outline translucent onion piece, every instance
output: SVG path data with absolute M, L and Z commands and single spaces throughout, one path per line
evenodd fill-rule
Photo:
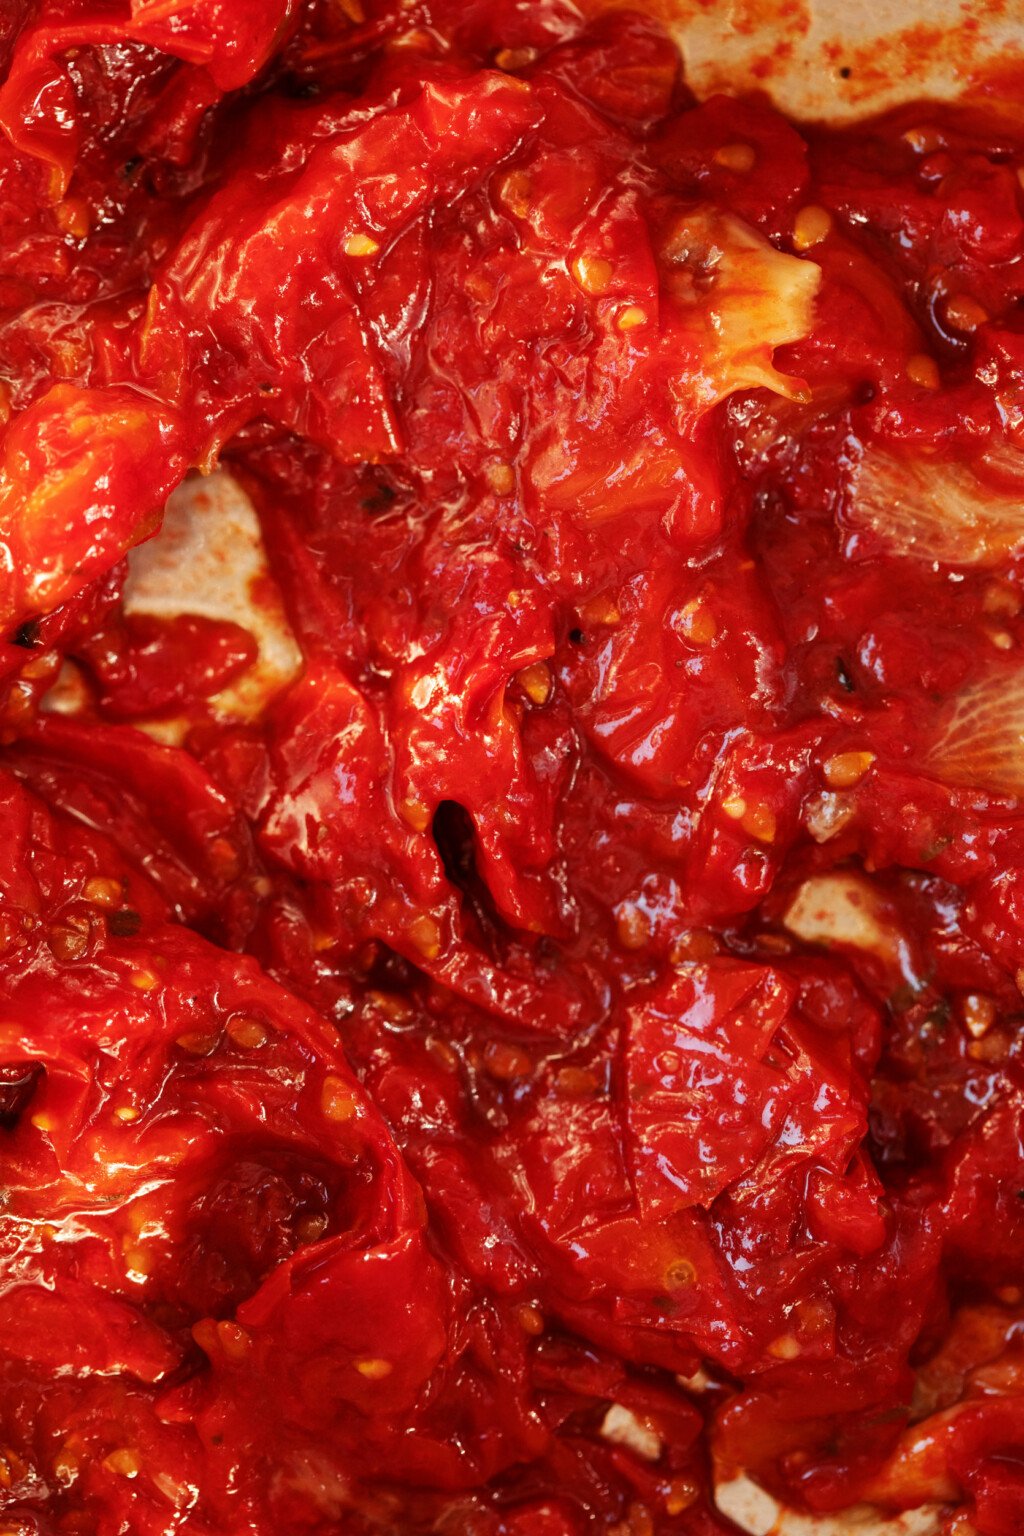
M 1024 450 L 1015 443 L 1001 436 L 993 439 L 980 456 L 979 464 L 985 475 L 1008 494 L 1018 496 L 1024 505 Z
M 775 347 L 807 337 L 813 323 L 813 301 L 820 283 L 821 271 L 813 262 L 779 252 L 756 231 L 736 217 L 701 204 L 687 212 L 676 225 L 663 251 L 669 265 L 668 290 L 679 309 L 703 335 L 703 365 L 696 377 L 688 373 L 679 393 L 691 399 L 695 391 L 701 403 L 709 405 L 740 389 L 764 387 L 790 399 L 805 400 L 810 396 L 805 382 L 777 371 L 772 360 Z
M 886 1515 L 868 1506 L 860 1506 L 832 1515 L 807 1515 L 786 1508 L 744 1474 L 741 1473 L 727 1480 L 715 1481 L 715 1501 L 719 1511 L 750 1536 L 937 1536 L 943 1509 L 934 1505 L 923 1506 L 896 1514 Z
M 923 761 L 926 770 L 944 782 L 978 788 L 1013 796 L 1024 796 L 1024 672 L 1017 668 L 997 671 L 962 693 L 945 713 L 935 742 Z
M 1004 483 L 983 480 L 970 466 L 921 458 L 901 458 L 875 446 L 868 448 L 854 470 L 844 519 L 851 529 L 873 532 L 892 553 L 925 561 L 965 566 L 985 566 L 1000 563 L 1024 542 L 1024 490 L 1015 492 Z

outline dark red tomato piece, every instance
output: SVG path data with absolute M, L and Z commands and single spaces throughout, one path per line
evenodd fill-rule
M 128 616 L 121 627 L 92 636 L 79 654 L 88 660 L 101 688 L 101 707 L 113 717 L 129 718 L 167 712 L 190 701 L 217 693 L 254 662 L 256 655 L 255 641 L 241 626 L 182 614 L 167 621 L 146 615 Z
M 159 1429 L 168 1412 L 156 1395 L 175 1383 L 178 1398 L 217 1391 L 218 1376 L 253 1351 L 262 1361 L 244 1399 L 265 1398 L 275 1381 L 289 1379 L 305 1401 L 296 1352 L 311 1346 L 301 1322 L 305 1286 L 358 1287 L 337 1313 L 342 1332 L 313 1346 L 346 1401 L 369 1408 L 380 1379 L 394 1372 L 395 1381 L 379 1389 L 389 1422 L 435 1367 L 446 1345 L 443 1279 L 423 1247 L 420 1203 L 390 1136 L 348 1070 L 335 1035 L 261 975 L 252 961 L 228 957 L 184 930 L 139 914 L 130 937 L 116 920 L 125 877 L 103 869 L 103 849 L 75 851 L 79 835 L 40 815 L 29 794 L 6 781 L 3 824 L 20 869 L 4 907 L 5 932 L 16 934 L 4 959 L 3 1054 L 9 1082 L 5 1152 L 9 1196 L 4 1231 L 8 1283 L 0 1310 L 0 1339 L 6 1361 L 20 1361 L 30 1382 L 71 1372 L 82 1381 L 82 1417 L 65 1418 L 62 1434 L 82 1447 L 83 1469 L 67 1478 L 66 1508 L 102 1511 L 107 1500 L 125 1498 L 147 1530 L 155 1519 L 147 1506 L 172 1510 L 204 1452 L 194 1430 L 179 1466 L 180 1437 Z M 61 1448 L 46 1414 L 21 1454 L 48 1459 Z M 230 1507 L 230 1488 L 212 1473 L 204 1493 L 210 1512 Z M 13 1431 L 22 1408 L 13 1388 L 3 1409 Z M 279 1402 L 276 1435 L 296 1417 L 286 1397 Z M 40 841 L 50 857 L 43 882 L 32 868 Z M 407 1317 L 401 1337 L 393 1333 L 394 1306 Z M 89 1406 L 110 1380 L 109 1405 Z M 138 1384 L 152 1389 L 143 1407 Z
M 655 146 L 657 159 L 671 177 L 678 178 L 684 191 L 713 196 L 757 224 L 765 224 L 773 233 L 782 234 L 809 187 L 808 146 L 797 131 L 764 104 L 716 95 L 664 125 Z
M 787 1164 L 801 1157 L 842 1170 L 862 1130 L 862 1111 L 848 1095 L 848 1061 L 831 1075 L 811 1036 L 783 1027 L 796 997 L 784 976 L 767 968 L 722 965 L 684 967 L 667 991 L 632 1006 L 626 1044 L 626 1088 L 638 1203 L 647 1217 L 692 1204 L 706 1206 L 761 1158 L 783 1134 Z M 722 1149 L 714 1161 L 708 1154 L 712 1144 Z

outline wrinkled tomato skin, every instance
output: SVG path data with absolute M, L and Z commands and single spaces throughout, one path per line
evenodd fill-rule
M 1004 82 L 962 108 L 917 106 L 839 131 L 789 124 L 763 100 L 693 99 L 676 44 L 653 14 L 487 0 L 43 1 L 0 17 L 0 1284 L 0 1520 L 24 1536 L 730 1536 L 714 1487 L 742 1471 L 803 1513 L 934 1503 L 984 1536 L 1017 1536 L 1024 1504 L 1024 1070 L 1024 834 L 1016 653 L 1024 641 L 1019 499 L 1024 489 L 1024 136 Z M 167 613 L 133 607 L 133 555 L 183 476 L 222 468 L 252 505 L 267 566 L 246 597 L 286 626 L 294 668 L 253 706 L 262 632 L 181 591 Z

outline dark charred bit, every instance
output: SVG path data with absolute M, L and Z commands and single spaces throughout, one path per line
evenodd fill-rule
M 479 930 L 478 940 L 493 952 L 495 945 L 501 946 L 507 937 L 505 924 L 497 909 L 490 891 L 478 867 L 476 830 L 471 816 L 461 804 L 452 800 L 441 800 L 432 820 L 432 834 L 446 877 L 462 896 L 464 914 L 474 918 Z
M 32 619 L 24 622 L 17 628 L 11 638 L 11 643 L 22 648 L 31 649 L 38 645 L 41 626 L 41 621 L 37 619 Z
M 109 935 L 116 937 L 133 937 L 140 931 L 142 924 L 141 915 L 129 907 L 107 913 L 106 925 Z
M 0 1130 L 14 1129 L 28 1105 L 45 1070 L 41 1063 L 20 1062 L 0 1065 Z
M 363 510 L 373 513 L 387 511 L 397 499 L 397 491 L 387 483 L 382 481 L 373 485 L 370 493 L 362 499 L 361 506 Z
M 569 642 L 578 647 L 583 644 L 585 640 L 585 635 L 583 630 L 577 626 L 569 630 L 568 636 Z
M 474 871 L 474 842 L 475 834 L 472 820 L 467 811 L 455 801 L 445 800 L 440 803 L 433 818 L 432 833 L 447 879 L 464 891 Z

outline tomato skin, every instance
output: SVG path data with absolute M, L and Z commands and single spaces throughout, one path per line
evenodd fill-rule
M 1021 1495 L 1023 853 L 1017 651 L 1024 640 L 1017 502 L 1024 479 L 1023 142 L 1009 112 L 914 106 L 840 131 L 785 122 L 765 101 L 691 98 L 678 50 L 657 18 L 603 8 L 398 0 L 46 0 L 15 18 L 0 95 L 0 837 L 0 1504 L 19 1529 L 55 1536 L 420 1536 L 730 1536 L 714 1482 L 742 1470 L 801 1512 L 949 1505 L 984 1536 L 1016 1531 Z M 221 465 L 247 500 L 260 559 L 234 618 L 182 591 L 140 614 L 126 572 L 176 484 Z M 271 613 L 294 660 L 262 698 Z
M 87 1399 L 71 1425 L 85 1445 L 95 1433 L 109 1462 L 119 1460 L 110 1435 L 153 1441 L 146 1477 L 158 1487 L 188 1470 L 161 1460 L 174 1449 L 158 1429 L 161 1416 L 198 1425 L 237 1415 L 234 1446 L 253 1442 L 245 1421 L 272 1381 L 288 1376 L 291 1394 L 269 1432 L 345 1438 L 344 1404 L 363 1448 L 366 1414 L 378 1421 L 383 1468 L 393 1475 L 397 1412 L 410 1410 L 423 1383 L 448 1352 L 446 1278 L 423 1243 L 421 1203 L 385 1127 L 353 1079 L 329 1030 L 244 959 L 229 956 L 158 916 L 117 920 L 116 898 L 134 896 L 141 874 L 118 874 L 117 855 L 44 818 L 33 837 L 56 857 L 83 845 L 56 887 L 26 878 L 5 915 L 32 914 L 31 937 L 12 949 L 5 982 L 5 1022 L 4 1055 L 42 1068 L 5 1151 L 10 1189 L 5 1241 L 9 1284 L 0 1308 L 0 1337 L 6 1362 L 21 1362 L 27 1392 L 49 1373 L 110 1374 L 158 1389 L 132 1410 L 142 1422 L 92 1423 Z M 44 813 L 9 780 L 4 786 L 6 835 L 23 844 L 29 824 Z M 67 1245 L 33 1253 L 31 1231 L 49 1216 L 55 1235 L 68 1220 Z M 76 1211 L 69 1215 L 66 1193 L 92 1166 L 106 1168 Z M 194 1390 L 172 1384 L 196 1373 L 196 1345 L 209 1357 L 213 1372 Z M 212 1514 L 221 1497 L 212 1467 L 208 1475 Z M 81 876 L 84 855 L 103 875 Z M 106 1500 L 101 1478 L 86 1502 Z M 170 1400 L 157 1394 L 170 1381 Z
M 1019 1512 L 1024 1485 L 1020 1460 L 1011 1456 L 1004 1459 L 995 1455 L 977 1471 L 972 1479 L 975 1496 L 973 1515 L 979 1530 L 986 1536 L 1001 1536 L 1012 1531 Z
M 731 206 L 752 223 L 764 224 L 780 235 L 785 227 L 783 221 L 795 211 L 799 201 L 809 196 L 808 147 L 800 135 L 763 104 L 716 95 L 662 128 L 656 152 L 661 163 L 680 182 L 683 192 L 710 190 L 713 197 Z M 753 153 L 759 171 L 755 179 L 742 169 L 747 157 L 741 156 L 738 169 L 728 151 L 738 143 Z
M 89 637 L 79 654 L 88 659 L 102 686 L 102 708 L 114 718 L 150 715 L 218 692 L 254 663 L 258 651 L 250 633 L 240 625 L 183 615 L 165 621 L 141 614 Z
M 14 423 L 4 439 L 0 533 L 10 562 L 1 599 L 6 627 L 11 627 L 74 596 L 91 577 L 102 574 L 155 526 L 161 505 L 181 473 L 180 428 L 175 416 L 128 390 L 80 391 L 58 384 Z

